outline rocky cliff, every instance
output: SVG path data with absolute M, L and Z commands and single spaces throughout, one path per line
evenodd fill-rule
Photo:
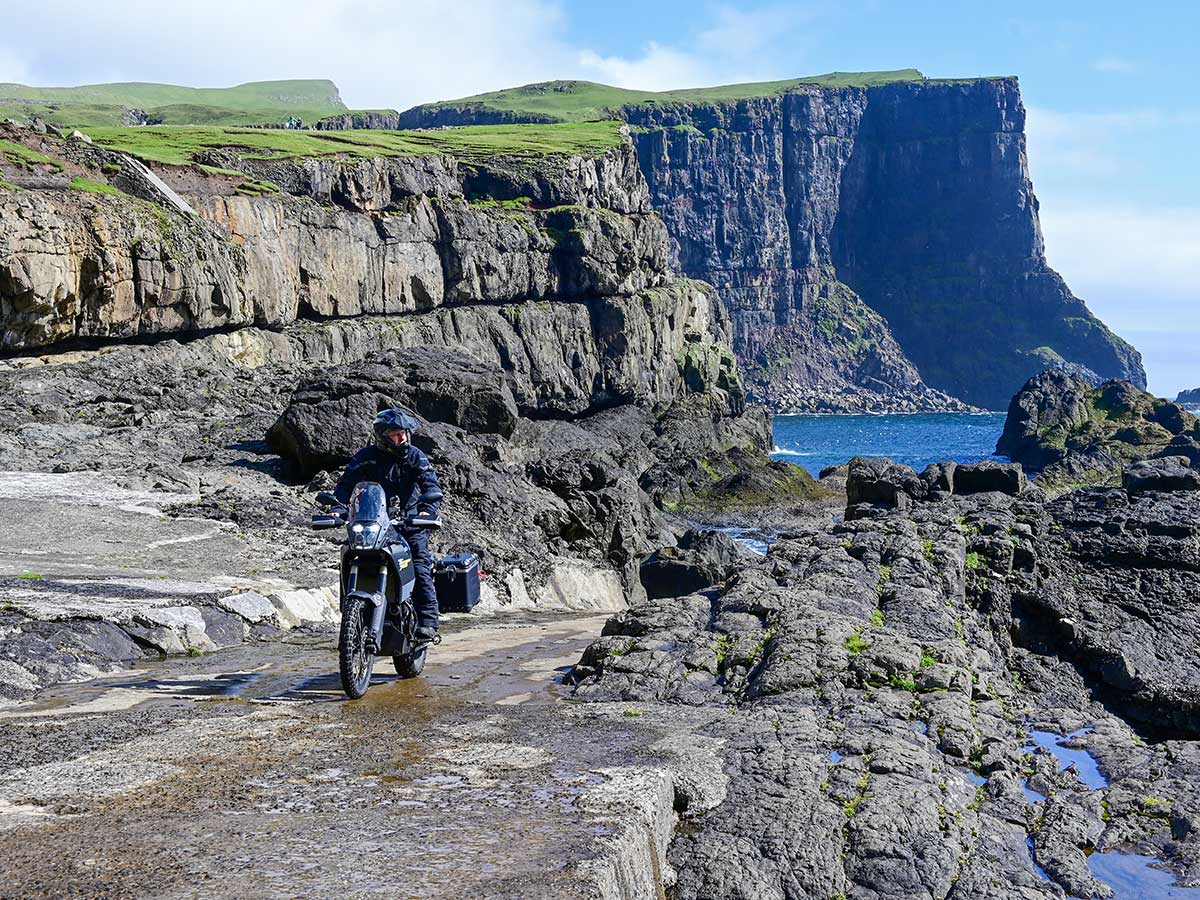
M 289 545 L 310 488 L 326 482 L 367 435 L 366 425 L 380 407 L 408 404 L 428 423 L 419 438 L 449 487 L 448 527 L 441 542 L 481 553 L 496 603 L 609 608 L 640 592 L 636 569 L 642 557 L 675 540 L 663 510 L 709 495 L 736 472 L 749 469 L 782 486 L 780 501 L 810 492 L 811 480 L 768 462 L 769 420 L 762 409 L 749 409 L 732 350 L 730 319 L 710 288 L 671 271 L 667 236 L 627 139 L 589 152 L 468 160 L 441 153 L 361 159 L 279 159 L 217 150 L 190 168 L 161 168 L 161 174 L 197 213 L 190 217 L 138 196 L 118 154 L 23 133 L 40 162 L 4 170 L 12 186 L 0 190 L 0 329 L 11 356 L 1 373 L 10 430 L 0 440 L 0 469 L 46 472 L 99 471 L 194 492 L 192 514 L 265 526 Z M 261 484 L 225 477 L 237 460 L 270 476 Z
M 1193 407 L 1200 406 L 1200 387 L 1193 389 L 1180 391 L 1176 398 L 1176 402 L 1182 405 Z
M 1104 376 L 1145 383 L 1139 355 L 1095 318 L 1046 263 L 1025 150 L 1024 112 L 1015 78 L 951 81 L 905 81 L 873 87 L 798 86 L 776 95 L 725 101 L 642 103 L 613 110 L 633 126 L 639 161 L 671 236 L 672 260 L 681 271 L 716 285 L 734 317 L 735 346 L 754 393 L 779 408 L 887 407 L 889 398 L 906 408 L 946 407 L 946 393 L 978 406 L 1001 409 L 1026 378 L 1050 366 L 1075 363 Z M 404 114 L 410 124 L 463 124 L 473 120 L 472 109 L 441 105 Z M 495 110 L 475 110 L 482 122 L 497 114 Z

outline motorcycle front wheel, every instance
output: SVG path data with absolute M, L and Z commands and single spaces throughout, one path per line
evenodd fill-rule
M 342 616 L 339 645 L 339 665 L 342 687 L 349 698 L 358 700 L 365 694 L 369 686 L 375 655 L 367 649 L 371 609 L 361 597 L 350 597 L 345 603 Z

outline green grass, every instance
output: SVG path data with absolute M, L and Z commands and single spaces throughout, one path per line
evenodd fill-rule
M 916 68 L 890 71 L 845 73 L 837 72 L 778 81 L 748 83 L 658 92 L 630 90 L 586 81 L 550 81 L 425 105 L 419 108 L 429 111 L 445 108 L 475 107 L 545 117 L 550 120 L 568 122 L 593 121 L 612 117 L 614 110 L 631 105 L 650 105 L 667 106 L 690 103 L 713 103 L 779 95 L 793 88 L 809 85 L 823 87 L 869 87 L 897 82 L 926 80 Z
M 862 637 L 861 631 L 856 631 L 848 637 L 844 644 L 845 648 L 851 657 L 857 657 L 865 650 L 870 647 L 870 642 Z
M 97 144 L 153 162 L 178 165 L 190 165 L 195 155 L 211 149 L 231 148 L 247 159 L 276 159 L 318 157 L 342 154 L 356 159 L 384 156 L 448 155 L 468 159 L 487 158 L 502 155 L 526 158 L 538 158 L 553 154 L 586 155 L 599 153 L 622 142 L 618 122 L 572 124 L 475 126 L 437 131 L 380 131 L 326 132 L 225 128 L 201 126 L 159 126 L 93 129 L 90 135 Z
M 209 124 L 236 125 L 278 123 L 293 114 L 312 124 L 322 117 L 348 112 L 334 83 L 326 79 L 253 82 L 227 88 L 196 88 L 165 84 L 134 82 L 46 88 L 0 82 L 0 96 L 20 101 L 0 103 L 0 114 L 21 116 L 36 115 L 62 126 L 83 128 L 119 125 L 123 107 L 136 107 L 165 124 Z
M 16 577 L 21 580 L 34 581 L 39 581 L 44 580 L 44 576 L 40 574 L 32 572 L 22 572 Z
M 43 154 L 25 147 L 19 144 L 5 140 L 0 140 L 0 156 L 5 157 L 8 163 L 27 169 L 31 169 L 36 165 L 45 165 L 57 172 L 62 170 L 63 166 L 61 162 Z
M 615 111 L 625 106 L 670 106 L 680 104 L 714 103 L 780 95 L 791 89 L 807 86 L 834 88 L 866 88 L 901 82 L 968 83 L 1008 76 L 990 76 L 962 79 L 927 79 L 918 69 L 909 69 L 867 72 L 836 72 L 776 81 L 746 83 L 658 92 L 631 90 L 587 81 L 561 80 L 536 83 L 462 98 L 425 104 L 417 108 L 432 112 L 439 109 L 471 107 L 545 117 L 553 121 L 591 121 L 612 117 Z M 677 129 L 693 129 L 691 125 L 679 125 Z
M 91 193 L 113 195 L 122 195 L 121 191 L 110 185 L 93 181 L 80 177 L 74 177 L 68 185 L 72 189 Z

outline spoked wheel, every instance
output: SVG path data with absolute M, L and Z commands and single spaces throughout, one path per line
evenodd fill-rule
M 420 675 L 423 670 L 426 659 L 426 646 L 422 646 L 413 654 L 393 655 L 393 661 L 397 674 L 402 678 L 411 678 Z
M 368 617 L 370 610 L 361 597 L 351 597 L 346 600 L 342 615 L 339 646 L 339 664 L 342 687 L 350 699 L 359 699 L 365 694 L 369 686 L 375 655 L 366 647 L 369 633 Z

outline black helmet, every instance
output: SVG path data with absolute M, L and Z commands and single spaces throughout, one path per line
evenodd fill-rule
M 407 430 L 410 434 L 420 427 L 419 420 L 408 410 L 401 408 L 394 408 L 379 412 L 373 422 L 373 430 L 376 446 L 388 453 L 394 455 L 400 455 L 407 452 L 407 444 L 398 447 L 388 440 L 387 433 L 399 429 Z

